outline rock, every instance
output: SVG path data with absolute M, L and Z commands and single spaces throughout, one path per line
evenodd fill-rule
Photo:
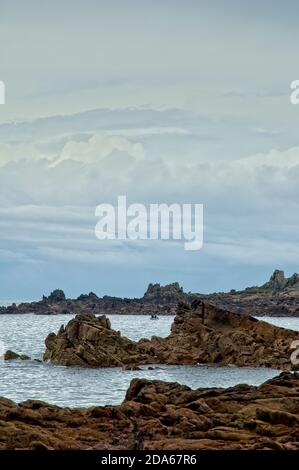
M 28 360 L 32 359 L 28 356 L 23 354 L 20 355 L 10 350 L 7 350 L 4 355 L 4 359 L 5 361 L 14 360 Z
M 194 295 L 185 293 L 178 283 L 175 283 L 164 286 L 160 286 L 160 284 L 150 284 L 146 292 L 143 297 L 136 299 L 123 298 L 108 296 L 104 296 L 100 299 L 95 293 L 83 294 L 79 295 L 76 299 L 66 299 L 64 292 L 60 289 L 56 289 L 48 296 L 43 296 L 43 300 L 36 302 L 24 302 L 17 305 L 13 304 L 7 307 L 0 307 L 0 314 L 19 314 L 32 313 L 40 315 L 69 314 L 78 314 L 86 312 L 97 314 L 123 314 L 166 315 L 174 315 L 178 300 L 188 301 L 192 301 Z
M 293 331 L 279 328 L 247 315 L 241 315 L 220 309 L 212 305 L 197 299 L 191 305 L 182 303 L 178 304 L 178 311 L 171 328 L 171 334 L 165 339 L 153 337 L 150 342 L 139 341 L 139 346 L 144 352 L 153 355 L 155 363 L 180 364 L 190 364 L 215 363 L 219 365 L 252 366 L 262 366 L 288 370 L 292 367 L 290 359 L 290 346 L 292 341 L 299 338 L 299 334 Z
M 171 328 L 171 334 L 166 338 L 161 338 L 154 336 L 149 340 L 131 341 L 112 329 L 109 320 L 104 316 L 97 317 L 92 314 L 78 315 L 68 323 L 66 327 L 61 327 L 57 335 L 51 333 L 46 340 L 46 349 L 44 360 L 57 364 L 72 366 L 102 367 L 125 366 L 131 367 L 140 364 L 207 364 L 267 367 L 288 370 L 292 367 L 290 356 L 291 352 L 290 347 L 292 341 L 298 339 L 299 333 L 274 326 L 250 316 L 233 313 L 216 307 L 196 298 L 190 305 L 180 301 L 177 308 L 177 313 Z
M 285 278 L 284 271 L 280 270 L 275 270 L 271 276 L 269 282 L 266 283 L 263 287 L 267 289 L 271 289 L 273 292 L 282 290 L 285 286 L 287 281 Z
M 14 304 L 7 307 L 0 307 L 0 314 L 19 314 L 32 313 L 42 315 L 93 313 L 97 315 L 102 314 L 131 314 L 138 315 L 142 314 L 147 316 L 154 315 L 175 315 L 178 302 L 189 303 L 199 299 L 223 309 L 238 313 L 250 314 L 254 316 L 299 316 L 299 275 L 295 273 L 288 279 L 281 270 L 275 270 L 268 281 L 260 286 L 248 287 L 240 291 L 232 289 L 228 292 L 216 292 L 211 294 L 189 293 L 184 292 L 182 287 L 176 282 L 165 286 L 150 283 L 143 297 L 133 299 L 108 296 L 99 297 L 94 293 L 82 294 L 76 299 L 66 299 L 63 291 L 59 289 L 52 292 L 48 297 L 44 296 L 42 300 L 37 302 Z
M 137 344 L 125 337 L 123 337 L 117 332 L 111 329 L 110 321 L 104 316 L 97 317 L 93 314 L 80 314 L 70 321 L 65 328 L 61 327 L 57 335 L 51 333 L 46 339 L 46 351 L 44 355 L 44 360 L 56 364 L 68 366 L 103 367 L 121 367 L 127 364 L 133 365 L 147 359 L 137 349 Z
M 65 294 L 64 294 L 63 290 L 59 289 L 55 289 L 57 290 L 52 291 L 50 295 L 48 297 L 44 297 L 44 300 L 47 300 L 51 302 L 62 302 L 66 300 Z
M 148 288 L 143 297 L 143 301 L 153 303 L 165 304 L 176 303 L 180 300 L 186 300 L 186 296 L 187 297 L 179 283 L 176 282 L 165 286 L 161 286 L 160 284 L 149 284 Z
M 85 294 L 81 294 L 77 299 L 77 300 L 81 300 L 85 301 L 86 300 L 90 300 L 97 301 L 99 299 L 97 295 L 95 293 L 91 292 L 87 295 Z
M 118 406 L 99 406 L 73 409 L 63 408 L 40 401 L 31 400 L 18 404 L 4 398 L 0 398 L 0 450 L 123 450 L 174 450 L 299 450 L 298 438 L 299 432 L 299 377 L 297 373 L 285 372 L 257 387 L 245 385 L 239 385 L 225 389 L 221 388 L 202 388 L 195 390 L 181 384 L 133 378 L 122 404 Z
M 250 314 L 256 316 L 299 316 L 299 276 L 295 272 L 291 277 L 286 278 L 283 271 L 279 270 L 275 270 L 268 281 L 261 286 L 257 286 L 249 287 L 241 291 L 232 290 L 227 293 L 215 293 L 207 295 L 200 295 L 199 297 L 216 306 L 238 313 Z

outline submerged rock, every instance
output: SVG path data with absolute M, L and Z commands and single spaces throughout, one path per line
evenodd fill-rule
M 0 450 L 30 449 L 39 450 L 53 449 L 58 450 L 175 450 L 299 450 L 299 375 L 295 373 L 284 373 L 257 387 L 243 384 L 228 388 L 202 388 L 195 390 L 183 385 L 135 378 L 131 383 L 123 403 L 119 406 L 97 406 L 77 409 L 63 408 L 40 401 L 30 400 L 17 404 L 5 398 L 0 398 L 1 433 Z
M 107 367 L 128 365 L 128 368 L 143 364 L 197 364 L 206 363 L 222 365 L 269 367 L 288 370 L 292 367 L 290 359 L 291 351 L 290 346 L 292 341 L 299 338 L 299 333 L 274 326 L 250 316 L 233 313 L 216 307 L 200 300 L 196 300 L 191 304 L 180 302 L 177 309 L 177 314 L 172 325 L 171 333 L 167 338 L 153 337 L 149 340 L 132 341 L 111 329 L 110 321 L 104 316 L 97 317 L 92 314 L 78 315 L 68 323 L 66 327 L 61 327 L 57 335 L 51 333 L 46 340 L 46 349 L 44 360 L 57 364 L 72 366 Z

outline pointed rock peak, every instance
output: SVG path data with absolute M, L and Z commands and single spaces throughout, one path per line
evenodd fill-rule
M 284 288 L 286 284 L 287 279 L 285 278 L 284 271 L 276 269 L 271 276 L 267 284 L 266 282 L 266 287 L 276 291 L 276 290 L 280 290 Z

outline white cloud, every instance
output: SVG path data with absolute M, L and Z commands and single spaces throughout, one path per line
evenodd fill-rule
M 229 162 L 175 163 L 167 159 L 149 160 L 142 144 L 124 137 L 96 134 L 87 140 L 65 143 L 60 153 L 52 155 L 51 159 L 42 158 L 34 147 L 20 144 L 12 144 L 0 147 L 3 158 L 0 176 L 1 192 L 0 202 L 1 228 L 1 239 L 10 250 L 15 243 L 16 251 L 28 257 L 51 257 L 79 261 L 108 262 L 109 257 L 94 237 L 94 207 L 101 202 L 116 202 L 118 194 L 127 194 L 129 202 L 183 202 L 204 203 L 206 226 L 204 251 L 206 255 L 243 263 L 260 262 L 269 263 L 282 258 L 284 253 L 289 253 L 286 260 L 298 255 L 295 241 L 292 236 L 295 227 L 299 227 L 296 218 L 299 208 L 299 189 L 297 184 L 299 173 L 299 148 L 292 148 L 285 151 L 273 150 L 266 154 L 259 154 Z M 128 258 L 124 251 L 124 245 L 113 241 L 112 258 L 117 254 L 120 263 Z M 149 245 L 138 246 L 144 254 Z M 150 250 L 162 248 L 157 244 Z M 39 246 L 38 250 L 33 250 L 34 245 Z M 13 159 L 8 162 L 10 153 Z
M 90 138 L 87 142 L 70 141 L 65 144 L 57 160 L 56 159 L 50 167 L 53 167 L 64 161 L 70 160 L 87 163 L 96 162 L 110 156 L 115 152 L 124 153 L 137 160 L 141 160 L 144 159 L 145 153 L 143 146 L 139 143 L 133 143 L 123 137 L 117 136 L 109 136 L 97 134 Z

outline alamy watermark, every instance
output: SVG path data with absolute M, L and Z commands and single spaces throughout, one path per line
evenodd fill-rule
M 4 82 L 0 80 L 0 105 L 3 104 L 5 104 L 5 86 Z
M 116 207 L 111 204 L 105 203 L 100 204 L 96 207 L 95 216 L 99 218 L 95 228 L 95 235 L 100 240 L 184 240 L 184 250 L 189 251 L 201 250 L 203 244 L 203 204 L 179 204 L 175 203 L 168 205 L 164 203 L 146 205 L 139 203 L 127 205 L 127 201 L 126 196 L 118 196 L 117 205 Z
M 0 361 L 3 360 L 4 360 L 4 358 L 6 350 L 4 343 L 0 340 Z
M 295 105 L 299 104 L 299 80 L 293 80 L 290 85 L 291 90 L 293 90 L 290 95 L 290 100 L 291 104 Z
M 296 340 L 292 342 L 290 347 L 292 348 L 290 349 L 294 349 L 293 353 L 291 355 L 290 359 L 293 366 L 298 366 L 299 364 L 299 340 Z

